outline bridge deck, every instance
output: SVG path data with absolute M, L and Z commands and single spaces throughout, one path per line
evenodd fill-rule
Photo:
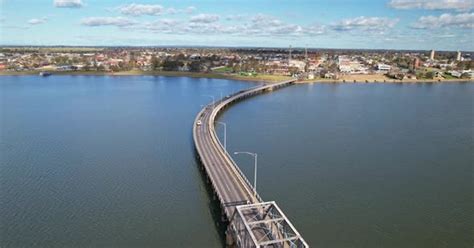
M 197 151 L 202 163 L 228 220 L 230 220 L 234 212 L 236 206 L 239 205 L 263 202 L 257 193 L 255 197 L 252 186 L 219 141 L 216 134 L 214 122 L 217 115 L 222 109 L 231 104 L 244 98 L 259 94 L 268 90 L 271 90 L 286 86 L 295 82 L 297 80 L 289 80 L 283 82 L 272 84 L 266 84 L 238 92 L 207 106 L 200 112 L 196 118 L 193 129 L 193 137 Z M 197 125 L 197 121 L 201 121 L 201 125 Z
M 238 92 L 205 107 L 197 116 L 193 128 L 193 136 L 196 149 L 215 194 L 219 200 L 223 214 L 228 223 L 228 236 L 238 247 L 309 247 L 280 210 L 277 214 L 270 214 L 270 209 L 280 209 L 274 202 L 263 202 L 258 193 L 254 192 L 251 184 L 222 145 L 217 136 L 214 125 L 216 116 L 227 106 L 242 99 L 293 84 L 297 79 L 273 84 L 265 84 Z M 251 206 L 250 210 L 244 213 L 245 207 Z

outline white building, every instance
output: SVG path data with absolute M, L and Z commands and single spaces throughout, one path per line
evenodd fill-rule
M 289 60 L 289 67 L 294 67 L 298 68 L 299 71 L 304 71 L 306 64 L 306 62 L 297 60 Z
M 391 66 L 386 64 L 377 64 L 377 68 L 379 71 L 383 71 L 387 72 L 391 70 Z
M 466 74 L 464 73 L 468 74 L 469 78 L 473 79 L 474 77 L 474 71 L 470 69 L 471 70 L 464 70 L 463 69 L 462 74 Z
M 452 70 L 448 72 L 451 76 L 458 78 L 460 78 L 462 74 L 461 72 Z
M 460 51 L 457 51 L 456 61 L 461 61 L 462 59 L 462 55 Z

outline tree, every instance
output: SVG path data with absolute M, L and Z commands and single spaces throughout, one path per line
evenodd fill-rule
M 430 71 L 426 73 L 425 76 L 425 77 L 429 79 L 433 79 L 435 75 L 436 74 L 432 71 Z
M 291 75 L 295 75 L 298 71 L 298 68 L 296 67 L 289 67 L 289 71 Z
M 165 60 L 162 65 L 163 69 L 163 70 L 168 71 L 174 71 L 179 70 L 177 69 L 185 64 L 181 61 L 169 60 Z
M 183 53 L 179 53 L 176 57 L 176 60 L 184 60 L 185 59 L 185 55 Z
M 120 71 L 120 67 L 117 65 L 113 65 L 109 68 L 114 72 L 116 72 Z
M 201 69 L 201 62 L 197 61 L 192 61 L 189 65 L 190 71 L 197 72 L 199 72 Z
M 151 66 L 152 70 L 158 70 L 160 67 L 160 63 L 159 59 L 156 56 L 152 56 L 151 61 Z

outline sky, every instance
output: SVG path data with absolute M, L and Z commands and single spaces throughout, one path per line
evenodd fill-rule
M 0 45 L 56 45 L 99 46 L 210 46 L 257 47 L 295 47 L 361 49 L 457 50 L 474 51 L 474 0 L 284 0 L 210 0 L 192 1 L 188 0 L 170 1 L 132 0 L 128 1 L 108 0 L 0 0 Z

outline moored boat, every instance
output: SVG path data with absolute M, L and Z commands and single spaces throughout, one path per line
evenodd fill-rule
M 44 77 L 52 75 L 50 74 L 52 73 L 43 71 L 39 73 L 39 75 Z

